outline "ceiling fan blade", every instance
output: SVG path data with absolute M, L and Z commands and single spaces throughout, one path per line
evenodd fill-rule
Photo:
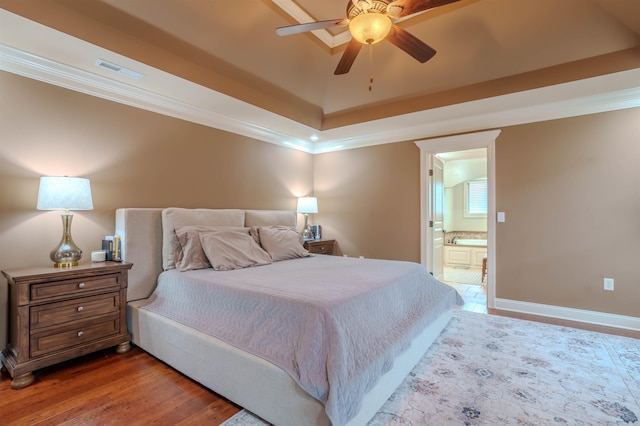
M 348 44 L 334 73 L 335 75 L 339 75 L 348 73 L 351 67 L 363 45 L 363 44 L 352 38 Z
M 388 12 L 388 16 L 395 19 L 400 18 L 430 9 L 459 1 L 460 0 L 397 0 L 389 3 L 387 8 Z
M 387 40 L 407 53 L 420 62 L 423 63 L 432 58 L 436 53 L 436 51 L 425 43 L 405 30 L 394 24 L 391 31 L 385 40 Z
M 295 34 L 334 27 L 348 25 L 348 20 L 344 19 L 332 19 L 334 20 L 329 20 L 306 23 L 296 25 L 280 27 L 276 29 L 276 33 L 280 36 L 283 36 Z

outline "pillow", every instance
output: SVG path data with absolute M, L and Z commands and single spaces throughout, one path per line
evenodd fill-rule
M 294 226 L 274 225 L 267 226 L 252 226 L 250 229 L 250 233 L 259 245 L 261 245 L 260 234 L 260 229 L 265 228 L 279 230 L 291 230 L 297 233 Z M 300 244 L 304 244 L 304 240 L 301 234 L 297 234 L 299 235 Z
M 179 244 L 178 245 L 174 256 L 175 260 L 175 267 L 181 271 L 211 268 L 211 265 L 203 250 L 199 236 L 200 232 L 213 232 L 229 230 L 239 232 L 243 232 L 249 235 L 249 228 L 220 226 L 194 225 L 180 226 L 175 228 L 175 235 Z
M 167 208 L 162 211 L 161 217 L 163 237 L 162 250 L 163 270 L 166 270 L 175 268 L 175 260 L 174 255 L 178 249 L 178 242 L 174 231 L 176 227 L 188 225 L 229 226 L 244 227 L 244 211 L 240 210 L 226 209 L 198 209 L 176 208 Z
M 288 228 L 268 227 L 258 227 L 259 231 L 260 243 L 262 246 L 271 257 L 274 262 L 284 260 L 310 256 L 309 252 L 303 247 L 303 238 L 297 231 Z
M 247 233 L 235 231 L 219 231 L 217 232 L 204 232 L 199 235 L 202 247 L 213 268 L 219 271 L 225 271 L 249 267 L 264 265 L 272 263 L 272 258 L 256 242 L 252 236 Z

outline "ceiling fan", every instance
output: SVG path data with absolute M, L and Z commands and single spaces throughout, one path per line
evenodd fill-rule
M 316 30 L 347 26 L 352 36 L 334 73 L 338 75 L 348 73 L 360 50 L 363 45 L 372 45 L 386 39 L 423 64 L 435 55 L 436 51 L 425 43 L 395 24 L 395 20 L 433 8 L 455 2 L 460 0 L 348 0 L 347 7 L 347 18 L 320 21 L 276 28 L 276 33 L 281 36 L 296 34 Z

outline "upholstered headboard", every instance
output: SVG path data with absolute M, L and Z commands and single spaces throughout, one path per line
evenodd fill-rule
M 270 210 L 209 209 L 155 208 L 122 208 L 116 210 L 115 232 L 121 239 L 123 261 L 133 263 L 133 267 L 129 272 L 127 301 L 142 299 L 149 297 L 155 288 L 157 278 L 163 270 L 163 251 L 167 251 L 166 247 L 174 231 L 174 226 L 198 224 L 238 226 L 244 227 L 274 225 L 297 226 L 297 214 L 293 211 Z M 173 267 L 167 261 L 165 255 L 164 268 Z

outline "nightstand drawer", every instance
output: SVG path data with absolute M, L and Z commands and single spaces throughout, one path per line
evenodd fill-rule
M 313 247 L 311 251 L 312 253 L 321 254 L 332 254 L 333 252 L 333 245 L 331 244 L 328 244 L 324 245 L 317 245 Z
M 36 329 L 68 322 L 111 313 L 118 313 L 120 308 L 120 296 L 119 292 L 113 292 L 107 294 L 85 297 L 42 305 L 31 307 L 30 314 L 31 328 Z
M 44 355 L 102 338 L 118 334 L 120 330 L 120 322 L 118 314 L 111 316 L 87 320 L 72 324 L 67 327 L 60 327 L 52 329 L 33 332 L 30 339 L 30 356 L 35 357 Z
M 52 281 L 45 283 L 31 285 L 31 300 L 35 301 L 59 297 L 67 297 L 73 295 L 77 295 L 85 293 L 90 293 L 98 290 L 119 289 L 118 275 L 114 274 L 95 277 L 90 277 L 75 279 L 56 281 Z
M 332 255 L 334 251 L 335 240 L 317 240 L 313 241 L 308 241 L 304 243 L 304 247 L 311 253 L 318 254 L 323 254 Z

